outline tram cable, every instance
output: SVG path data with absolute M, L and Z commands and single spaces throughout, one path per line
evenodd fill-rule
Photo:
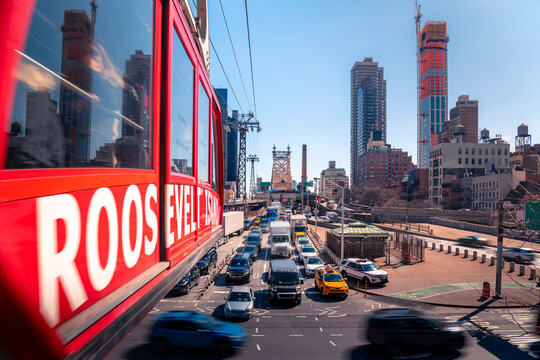
M 250 61 L 251 75 L 252 85 L 253 97 L 254 109 L 255 117 L 257 120 L 257 111 L 256 104 L 255 89 L 253 71 L 252 51 L 251 47 L 250 32 L 249 22 L 248 9 L 247 0 L 245 0 L 245 7 L 246 19 L 247 29 L 248 41 L 249 49 Z
M 237 57 L 230 32 L 228 25 L 228 24 L 221 0 L 219 0 L 219 2 L 221 10 L 224 20 L 231 47 L 232 49 L 236 65 L 240 78 L 246 99 L 248 103 L 248 106 L 252 107 L 251 106 L 245 85 L 239 65 Z

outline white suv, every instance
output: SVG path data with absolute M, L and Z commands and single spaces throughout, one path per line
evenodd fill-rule
M 345 277 L 349 277 L 358 279 L 366 283 L 370 284 L 383 284 L 389 281 L 388 273 L 384 270 L 380 270 L 378 266 L 371 261 L 365 259 L 352 258 L 348 259 L 344 259 L 341 264 L 339 269 L 341 274 Z

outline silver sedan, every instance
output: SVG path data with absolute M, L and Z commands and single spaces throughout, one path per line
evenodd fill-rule
M 224 307 L 224 315 L 226 319 L 250 319 L 253 315 L 254 303 L 255 297 L 252 288 L 245 286 L 234 286 L 230 291 L 227 297 L 225 298 L 226 300 Z

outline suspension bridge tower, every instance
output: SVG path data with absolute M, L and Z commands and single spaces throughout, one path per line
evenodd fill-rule
M 285 190 L 289 191 L 294 189 L 293 188 L 291 171 L 290 162 L 290 146 L 287 147 L 287 151 L 276 151 L 276 147 L 274 144 L 273 151 L 273 158 L 272 181 L 272 190 Z
M 255 155 L 250 155 L 247 157 L 247 161 L 251 162 L 251 167 L 250 188 L 250 194 L 251 198 L 255 197 L 257 191 L 257 187 L 255 171 L 255 167 L 254 163 L 259 161 L 258 157 Z

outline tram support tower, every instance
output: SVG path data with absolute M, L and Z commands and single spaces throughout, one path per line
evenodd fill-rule
M 253 199 L 255 197 L 257 190 L 257 184 L 255 178 L 256 178 L 255 173 L 255 167 L 254 163 L 259 161 L 259 158 L 255 155 L 252 154 L 247 157 L 247 161 L 251 161 L 251 166 L 250 187 L 250 195 Z
M 291 173 L 290 160 L 290 146 L 287 147 L 287 151 L 276 151 L 276 147 L 274 144 L 273 151 L 273 158 L 272 181 L 272 190 L 293 190 L 292 177 Z

